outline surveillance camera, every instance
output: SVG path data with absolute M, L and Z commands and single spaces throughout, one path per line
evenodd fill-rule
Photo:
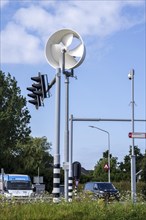
M 128 75 L 129 80 L 133 79 L 132 78 L 132 74 L 130 72 Z
M 128 76 L 129 80 L 133 79 L 134 75 L 134 69 L 133 69 L 129 72 Z

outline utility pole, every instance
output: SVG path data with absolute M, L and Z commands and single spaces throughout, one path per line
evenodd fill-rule
M 131 161 L 131 198 L 133 203 L 137 202 L 136 201 L 136 161 L 134 149 L 134 137 L 132 137 L 132 146 Z M 131 116 L 132 132 L 133 134 L 134 132 L 134 103 L 135 105 L 134 98 L 134 70 L 132 69 L 128 75 L 129 80 L 131 80 L 131 93 L 132 97 L 131 104 L 132 111 L 130 112 L 132 113 Z

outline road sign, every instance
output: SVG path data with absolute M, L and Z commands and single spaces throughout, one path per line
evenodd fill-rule
M 128 134 L 129 138 L 146 138 L 146 133 L 139 132 L 135 132 L 133 133 L 131 132 Z
M 104 166 L 104 170 L 107 171 L 109 170 L 109 168 L 108 164 L 105 164 Z

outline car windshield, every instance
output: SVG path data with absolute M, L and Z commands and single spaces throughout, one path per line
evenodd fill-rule
M 92 192 L 93 188 L 93 184 L 94 183 L 90 182 L 86 184 L 85 183 L 85 188 L 83 189 L 87 190 L 91 190 Z
M 8 181 L 7 184 L 7 189 L 12 190 L 30 190 L 31 188 L 31 182 L 29 181 Z
M 111 190 L 115 189 L 111 183 L 98 183 L 98 186 L 99 190 Z

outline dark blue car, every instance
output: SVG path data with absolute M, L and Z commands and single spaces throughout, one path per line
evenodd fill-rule
M 113 198 L 119 201 L 120 196 L 119 195 L 119 191 L 115 188 L 113 184 L 109 182 L 87 182 L 84 187 L 84 191 L 86 192 L 87 191 L 93 192 L 98 198 L 102 198 L 108 200 L 111 198 Z

